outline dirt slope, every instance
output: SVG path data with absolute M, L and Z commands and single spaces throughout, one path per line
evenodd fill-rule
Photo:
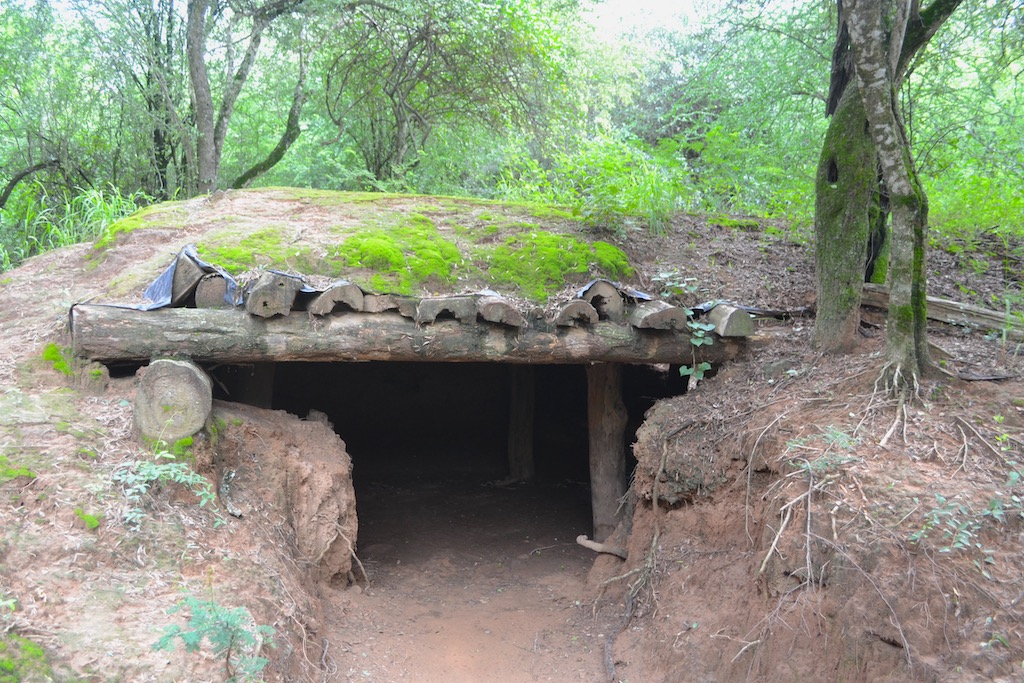
M 685 395 L 658 403 L 639 432 L 628 560 L 593 555 L 573 543 L 571 489 L 529 492 L 508 508 L 499 494 L 445 483 L 410 512 L 403 486 L 385 491 L 376 524 L 358 531 L 364 574 L 352 588 L 340 564 L 325 575 L 322 567 L 354 530 L 303 527 L 294 496 L 304 497 L 301 453 L 345 450 L 336 437 L 288 414 L 223 407 L 221 442 L 197 441 L 190 457 L 212 484 L 229 468 L 240 472 L 234 518 L 221 497 L 215 509 L 173 482 L 155 486 L 136 502 L 125 497 L 126 469 L 153 457 L 131 434 L 132 379 L 76 367 L 68 377 L 41 358 L 47 343 L 63 344 L 67 307 L 83 300 L 135 299 L 181 246 L 232 230 L 241 238 L 284 224 L 288 244 L 327 243 L 339 225 L 395 211 L 428 215 L 435 226 L 469 226 L 466 205 L 484 235 L 497 207 L 418 198 L 351 203 L 244 191 L 175 206 L 180 222 L 123 232 L 100 253 L 87 244 L 40 256 L 0 278 L 0 620 L 7 661 L 20 668 L 23 680 L 96 681 L 222 680 L 245 673 L 246 657 L 267 657 L 266 680 L 455 681 L 502 680 L 742 681 L 1019 680 L 1024 659 L 1020 617 L 1022 585 L 1020 470 L 1024 388 L 1018 380 L 967 383 L 943 374 L 925 382 L 919 404 L 898 406 L 875 392 L 883 333 L 869 327 L 857 355 L 824 359 L 809 350 L 810 320 L 764 324 L 747 357 Z M 807 248 L 784 238 L 777 226 L 683 216 L 661 237 L 637 231 L 598 236 L 624 249 L 635 269 L 628 283 L 653 291 L 671 282 L 689 304 L 718 297 L 771 308 L 794 308 L 813 302 L 813 263 Z M 184 627 L 194 608 L 168 612 L 187 598 L 247 612 L 207 631 L 257 634 L 256 623 L 276 629 L 265 646 L 237 644 L 230 658 L 214 655 L 207 641 L 200 653 L 152 648 L 169 626 Z M 1020 373 L 1014 345 L 983 333 L 935 327 L 932 335 L 949 371 Z M 961 269 L 936 251 L 932 293 L 987 303 L 1010 285 L 1004 263 Z M 546 229 L 592 238 L 566 216 L 539 216 L 517 207 L 498 232 Z M 344 500 L 325 474 L 319 500 Z M 456 280 L 424 286 L 470 290 L 481 283 Z M 133 511 L 142 518 L 136 527 L 123 521 Z

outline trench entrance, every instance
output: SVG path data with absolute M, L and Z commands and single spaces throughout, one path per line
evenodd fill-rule
M 306 418 L 314 411 L 324 414 L 342 439 L 352 460 L 359 524 L 358 546 L 361 559 L 370 563 L 417 563 L 440 544 L 468 559 L 487 554 L 518 555 L 546 545 L 567 544 L 576 555 L 575 536 L 592 533 L 588 430 L 588 389 L 585 365 L 518 366 L 492 363 L 426 363 L 392 362 L 330 363 L 294 362 L 256 365 L 222 366 L 211 369 L 217 398 L 274 408 Z M 621 449 L 625 458 L 624 487 L 635 463 L 630 448 L 644 414 L 656 399 L 685 392 L 686 384 L 675 366 L 625 365 L 622 377 L 622 396 L 628 419 Z M 532 376 L 532 480 L 524 482 L 510 480 L 510 432 L 514 430 L 515 376 L 526 367 Z M 589 551 L 580 549 L 585 560 L 593 559 Z M 430 536 L 431 544 L 419 542 Z

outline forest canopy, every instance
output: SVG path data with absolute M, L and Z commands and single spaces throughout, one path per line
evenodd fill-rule
M 775 219 L 790 239 L 807 241 L 813 217 L 815 172 L 822 149 L 837 10 L 835 4 L 811 0 L 744 2 L 709 0 L 679 19 L 613 33 L 595 26 L 592 4 L 573 0 L 352 0 L 66 0 L 0 0 L 0 264 L 5 269 L 44 249 L 91 238 L 110 221 L 147 203 L 233 187 L 287 185 L 325 189 L 414 192 L 549 202 L 567 206 L 597 228 L 659 230 L 679 211 L 748 215 Z M 898 93 L 910 144 L 930 202 L 931 235 L 951 249 L 969 249 L 989 240 L 1016 244 L 1024 224 L 1024 2 L 988 0 L 961 7 L 909 67 Z

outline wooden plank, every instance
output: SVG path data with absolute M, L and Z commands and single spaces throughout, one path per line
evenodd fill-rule
M 753 322 L 749 313 L 741 308 L 725 304 L 718 304 L 707 314 L 709 322 L 715 326 L 715 332 L 722 337 L 748 337 L 754 334 Z
M 685 329 L 688 316 L 687 310 L 659 300 L 639 301 L 627 315 L 627 321 L 635 327 L 643 329 L 680 330 Z
M 625 307 L 622 295 L 614 284 L 606 280 L 596 280 L 580 293 L 580 297 L 592 305 L 597 312 L 601 320 L 610 320 L 616 322 L 622 321 L 625 313 Z
M 258 280 L 249 289 L 245 298 L 245 310 L 251 315 L 267 318 L 279 315 L 287 316 L 291 312 L 297 293 L 302 289 L 302 282 L 296 278 L 273 272 L 267 271 L 262 273 Z
M 183 252 L 177 255 L 172 282 L 171 306 L 185 306 L 205 272 L 190 256 Z
M 432 325 L 420 326 L 394 312 L 376 314 L 358 313 L 325 316 L 314 320 L 306 316 L 263 318 L 251 316 L 240 309 L 166 309 L 144 311 L 92 304 L 76 304 L 71 311 L 72 345 L 77 356 L 100 361 L 131 361 L 178 354 L 206 362 L 392 360 L 455 362 L 498 362 L 544 364 L 568 364 L 600 361 L 691 364 L 691 348 L 697 355 L 696 362 L 723 363 L 737 356 L 744 347 L 742 342 L 718 338 L 711 346 L 692 347 L 687 331 L 649 331 L 603 321 L 584 328 L 511 328 L 482 324 L 463 324 L 453 320 L 438 320 Z
M 307 308 L 308 312 L 312 315 L 321 316 L 329 314 L 336 310 L 339 305 L 346 306 L 349 310 L 358 312 L 364 310 L 364 294 L 359 287 L 347 281 L 339 281 L 332 284 L 327 290 L 315 296 Z
M 498 296 L 482 296 L 476 301 L 477 312 L 483 320 L 494 323 L 519 328 L 524 327 L 528 324 L 522 314 L 505 298 Z
M 625 431 L 628 415 L 622 399 L 622 365 L 615 363 L 599 363 L 586 366 L 588 388 L 588 428 L 590 476 L 594 540 L 601 543 L 611 535 L 618 523 L 619 500 L 625 495 Z
M 950 324 L 967 326 L 985 331 L 994 330 L 1001 331 L 1005 330 L 1010 338 L 1019 339 L 1024 338 L 1024 329 L 1016 319 L 1003 313 L 969 304 L 941 298 L 927 296 L 927 318 Z M 862 305 L 888 310 L 889 295 L 887 287 L 865 282 L 861 300 Z
M 554 316 L 553 321 L 558 327 L 578 327 L 580 324 L 587 325 L 599 322 L 599 316 L 596 310 L 590 303 L 581 299 L 577 299 L 566 302 L 559 307 Z

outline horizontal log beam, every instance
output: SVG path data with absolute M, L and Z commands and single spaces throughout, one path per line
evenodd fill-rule
M 76 356 L 102 362 L 123 361 L 146 361 L 157 357 L 184 356 L 197 361 L 232 363 L 268 361 L 371 361 L 498 362 L 529 364 L 576 364 L 600 362 L 693 364 L 705 360 L 714 364 L 735 358 L 745 346 L 742 340 L 715 339 L 714 344 L 697 348 L 690 343 L 688 331 L 660 330 L 638 330 L 628 325 L 600 321 L 582 328 L 552 326 L 548 329 L 522 328 L 446 319 L 422 326 L 396 313 L 344 313 L 315 318 L 303 314 L 265 319 L 248 315 L 240 309 L 163 309 L 145 312 L 110 306 L 77 303 L 71 310 L 72 347 Z

